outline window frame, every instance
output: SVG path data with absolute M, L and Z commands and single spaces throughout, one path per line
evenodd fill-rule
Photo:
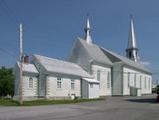
M 33 83 L 34 85 L 33 78 L 31 77 L 29 77 L 28 86 L 29 89 L 33 89 L 34 87 L 34 86 Z

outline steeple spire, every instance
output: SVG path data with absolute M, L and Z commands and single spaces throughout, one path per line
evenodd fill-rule
M 88 44 L 92 44 L 91 34 L 90 36 L 91 31 L 89 19 L 88 14 L 87 17 L 86 26 L 84 30 L 85 30 L 85 39 Z
M 130 15 L 130 28 L 129 32 L 128 45 L 126 51 L 126 56 L 130 59 L 136 62 L 139 60 L 138 53 L 138 49 L 136 43 L 136 39 L 134 27 L 134 20 L 132 15 Z

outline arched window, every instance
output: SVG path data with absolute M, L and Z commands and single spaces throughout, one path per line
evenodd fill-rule
M 29 88 L 33 88 L 33 78 L 30 77 L 29 80 Z

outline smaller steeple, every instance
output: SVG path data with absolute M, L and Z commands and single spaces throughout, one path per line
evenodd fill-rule
M 128 58 L 136 62 L 139 60 L 138 53 L 138 49 L 136 43 L 136 39 L 134 27 L 134 20 L 132 15 L 130 15 L 130 28 L 129 32 L 128 45 L 126 50 L 126 54 L 127 58 Z
M 88 14 L 87 17 L 86 26 L 84 30 L 85 30 L 85 39 L 88 44 L 92 44 L 91 34 L 90 36 L 91 31 L 89 19 Z

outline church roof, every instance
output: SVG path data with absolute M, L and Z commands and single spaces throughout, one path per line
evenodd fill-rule
M 33 55 L 33 57 L 35 57 L 41 64 L 43 66 L 47 72 L 53 73 L 57 73 L 64 74 L 73 75 L 81 77 L 93 77 L 91 76 L 78 65 L 74 63 L 61 60 L 51 58 L 39 55 Z
M 26 63 L 28 64 L 24 63 L 23 62 L 23 66 L 22 69 L 23 67 L 23 72 L 32 73 L 37 73 L 38 74 L 39 73 L 34 64 L 32 64 Z M 20 62 L 17 61 L 17 64 L 19 68 L 20 66 Z
M 95 44 L 90 44 L 92 45 L 89 44 L 84 40 L 80 38 L 78 38 L 78 40 L 83 46 L 91 58 L 95 61 L 99 63 L 102 63 L 108 65 L 112 65 L 112 63 L 108 57 L 103 53 L 99 46 Z
M 151 73 L 149 69 L 148 69 L 142 64 L 138 62 L 135 62 L 125 57 L 113 52 L 108 50 L 104 48 L 101 48 L 101 49 L 104 53 L 104 54 L 110 58 L 112 62 L 115 62 L 113 63 L 121 61 L 122 62 L 125 64 L 134 68 L 142 71 L 147 73 Z

